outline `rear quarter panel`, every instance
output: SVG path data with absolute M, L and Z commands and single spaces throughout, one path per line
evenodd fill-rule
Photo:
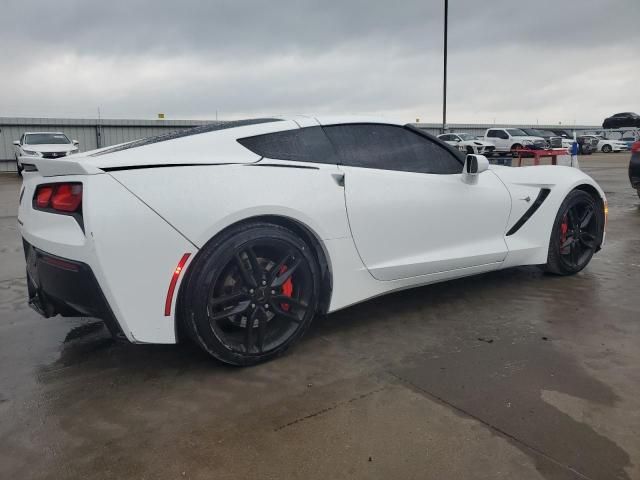
M 165 219 L 199 248 L 223 229 L 243 219 L 264 215 L 279 215 L 297 220 L 308 227 L 322 240 L 346 237 L 350 236 L 346 215 L 343 189 L 333 176 L 340 173 L 335 165 L 314 164 L 312 168 L 289 168 L 276 161 L 265 160 L 261 163 L 276 164 L 282 166 L 238 165 L 198 166 L 133 170 L 113 172 L 113 177 Z

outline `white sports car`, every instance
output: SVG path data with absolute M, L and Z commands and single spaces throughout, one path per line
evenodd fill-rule
M 35 158 L 25 168 L 18 219 L 26 253 L 29 303 L 44 316 L 90 316 L 103 319 L 113 333 L 136 343 L 176 343 L 183 331 L 212 356 L 230 364 L 249 365 L 271 359 L 301 338 L 315 314 L 331 312 L 388 292 L 519 265 L 542 265 L 549 271 L 563 276 L 583 269 L 603 243 L 607 204 L 602 189 L 590 177 L 575 168 L 551 166 L 515 168 L 490 166 L 483 155 L 463 155 L 443 142 L 411 126 L 382 120 L 293 117 L 229 122 L 187 130 L 60 159 Z
M 495 148 L 494 144 L 483 140 L 477 139 L 471 134 L 467 133 L 450 133 L 438 135 L 439 139 L 456 148 L 463 152 L 471 154 L 475 154 L 490 155 L 494 152 Z

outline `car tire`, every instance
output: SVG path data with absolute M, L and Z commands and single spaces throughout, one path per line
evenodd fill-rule
M 205 245 L 188 269 L 181 293 L 179 316 L 187 332 L 198 345 L 215 358 L 225 363 L 240 366 L 250 366 L 270 360 L 282 354 L 301 338 L 311 323 L 317 309 L 320 295 L 320 271 L 313 249 L 291 230 L 275 224 L 256 222 L 232 227 Z
M 602 204 L 587 192 L 580 190 L 574 190 L 565 198 L 558 211 L 552 229 L 548 253 L 548 260 L 544 267 L 545 271 L 558 275 L 570 275 L 575 274 L 584 269 L 601 244 L 604 226 L 604 213 Z
M 17 175 L 21 177 L 22 175 L 23 168 L 20 164 L 18 158 L 16 158 L 16 167 Z
M 603 145 L 601 149 L 603 153 L 610 153 L 612 152 L 612 148 L 611 145 L 606 144 L 604 145 Z
M 517 157 L 519 154 L 519 150 L 523 149 L 523 145 L 516 143 L 511 146 L 510 151 L 512 157 Z
M 475 154 L 474 148 L 473 147 L 468 145 L 467 147 L 466 145 L 466 153 L 469 154 Z

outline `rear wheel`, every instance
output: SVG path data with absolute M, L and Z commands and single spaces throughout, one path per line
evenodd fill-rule
M 319 271 L 314 255 L 309 246 L 294 233 L 283 227 L 266 223 L 254 223 L 233 228 L 206 246 L 190 269 L 184 292 L 182 318 L 189 333 L 203 349 L 219 360 L 233 365 L 248 366 L 266 361 L 281 354 L 301 337 L 309 326 L 316 311 L 320 290 Z
M 515 143 L 517 144 L 512 145 L 510 151 L 513 157 L 514 156 L 515 157 L 519 155 L 521 149 L 522 151 L 523 147 L 521 144 Z
M 574 190 L 566 198 L 558 211 L 552 231 L 547 263 L 544 268 L 549 272 L 561 275 L 570 275 L 581 271 L 589 262 L 601 242 L 604 225 L 604 214 L 601 204 L 586 192 L 579 190 Z

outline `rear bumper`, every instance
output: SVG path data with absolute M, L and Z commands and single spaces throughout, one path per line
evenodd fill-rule
M 45 317 L 60 315 L 64 317 L 73 317 L 84 316 L 93 317 L 103 320 L 111 333 L 117 337 L 124 337 L 122 330 L 115 317 L 100 287 L 92 270 L 87 264 L 53 255 L 45 252 L 31 245 L 27 241 L 23 240 L 26 263 L 29 304 L 32 308 Z

